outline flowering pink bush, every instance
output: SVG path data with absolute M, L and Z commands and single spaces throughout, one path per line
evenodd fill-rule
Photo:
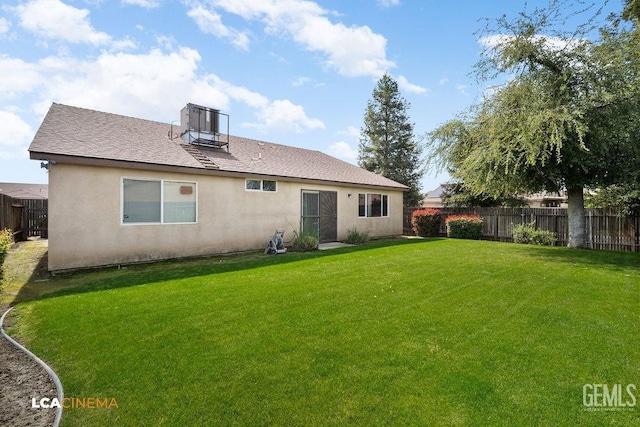
M 413 231 L 419 236 L 424 237 L 434 237 L 439 235 L 442 218 L 442 213 L 440 210 L 431 208 L 418 209 L 412 213 L 411 222 Z

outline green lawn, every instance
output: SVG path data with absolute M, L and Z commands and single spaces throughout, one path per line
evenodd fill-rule
M 640 425 L 640 254 L 572 250 L 475 241 L 435 239 L 391 241 L 318 253 L 163 264 L 93 273 L 81 292 L 70 290 L 17 306 L 15 333 L 58 372 L 68 397 L 117 398 L 118 409 L 65 409 L 62 425 L 170 425 L 358 425 Z M 583 387 L 585 383 L 638 385 L 636 407 L 591 411 L 583 405 Z M 77 280 L 84 274 L 55 276 L 54 281 Z

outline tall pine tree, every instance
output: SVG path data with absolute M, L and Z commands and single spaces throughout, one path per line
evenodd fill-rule
M 414 138 L 413 125 L 409 120 L 408 111 L 410 105 L 400 94 L 397 82 L 386 73 L 381 78 L 373 92 L 373 98 L 369 100 L 364 118 L 364 126 L 361 130 L 358 164 L 363 168 L 408 186 L 410 190 L 404 193 L 404 206 L 417 206 L 422 197 L 420 190 L 420 180 L 424 173 L 421 156 L 422 150 Z

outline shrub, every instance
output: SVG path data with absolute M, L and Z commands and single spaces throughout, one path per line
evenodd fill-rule
M 554 245 L 557 239 L 557 233 L 547 230 L 536 229 L 534 222 L 530 223 L 516 225 L 512 225 L 512 235 L 514 243 L 531 244 L 537 245 L 552 246 Z
M 354 228 L 354 230 L 348 229 L 347 233 L 347 237 L 345 242 L 349 244 L 361 244 L 365 243 L 369 241 L 369 231 L 363 231 L 361 232 Z
M 302 233 L 302 234 L 296 236 L 293 242 L 293 250 L 297 252 L 303 252 L 312 251 L 318 249 L 319 241 L 314 235 Z
M 419 236 L 424 237 L 434 237 L 439 235 L 442 218 L 442 214 L 441 210 L 428 208 L 426 209 L 421 209 L 417 210 L 412 213 L 411 222 L 413 231 Z
M 534 223 L 524 223 L 526 224 L 512 225 L 511 229 L 512 233 L 512 238 L 514 243 L 525 244 L 530 244 L 532 235 L 535 230 L 535 226 Z
M 0 231 L 0 265 L 1 265 L 10 245 L 13 243 L 13 231 L 10 229 L 4 229 Z
M 13 231 L 10 229 L 5 229 L 0 231 L 0 282 L 3 276 L 3 264 L 10 245 L 13 243 Z
M 552 246 L 556 244 L 557 238 L 557 234 L 549 230 L 543 230 L 537 229 L 533 234 L 531 243 L 535 245 Z
M 445 221 L 447 229 L 447 236 L 451 238 L 471 239 L 478 240 L 482 238 L 483 219 L 476 215 L 452 215 L 447 217 Z

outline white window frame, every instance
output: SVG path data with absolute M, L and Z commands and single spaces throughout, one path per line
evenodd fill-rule
M 245 180 L 245 191 L 252 192 L 277 193 L 279 185 L 277 180 L 263 179 L 256 179 L 248 178 L 246 179 Z M 275 190 L 273 191 L 264 189 L 264 182 L 266 181 L 275 183 Z M 247 185 L 249 181 L 259 182 L 260 184 L 260 188 L 248 188 L 248 185 Z
M 385 193 L 358 193 L 358 218 L 386 218 L 390 217 L 389 195 Z M 372 195 L 380 196 L 381 200 L 381 216 L 371 216 L 369 210 L 370 203 L 369 202 L 369 196 Z M 365 216 L 360 215 L 360 198 L 361 194 L 365 196 Z M 383 215 L 384 211 L 384 201 L 386 197 L 386 215 Z
M 125 226 L 148 225 L 190 225 L 197 224 L 199 219 L 198 186 L 198 182 L 185 180 L 164 179 L 144 178 L 124 176 L 126 177 L 121 177 L 120 184 L 120 223 Z M 124 222 L 124 181 L 129 180 L 153 182 L 160 182 L 160 222 Z M 178 183 L 193 184 L 195 188 L 195 220 L 192 222 L 164 222 L 164 189 L 165 182 Z

